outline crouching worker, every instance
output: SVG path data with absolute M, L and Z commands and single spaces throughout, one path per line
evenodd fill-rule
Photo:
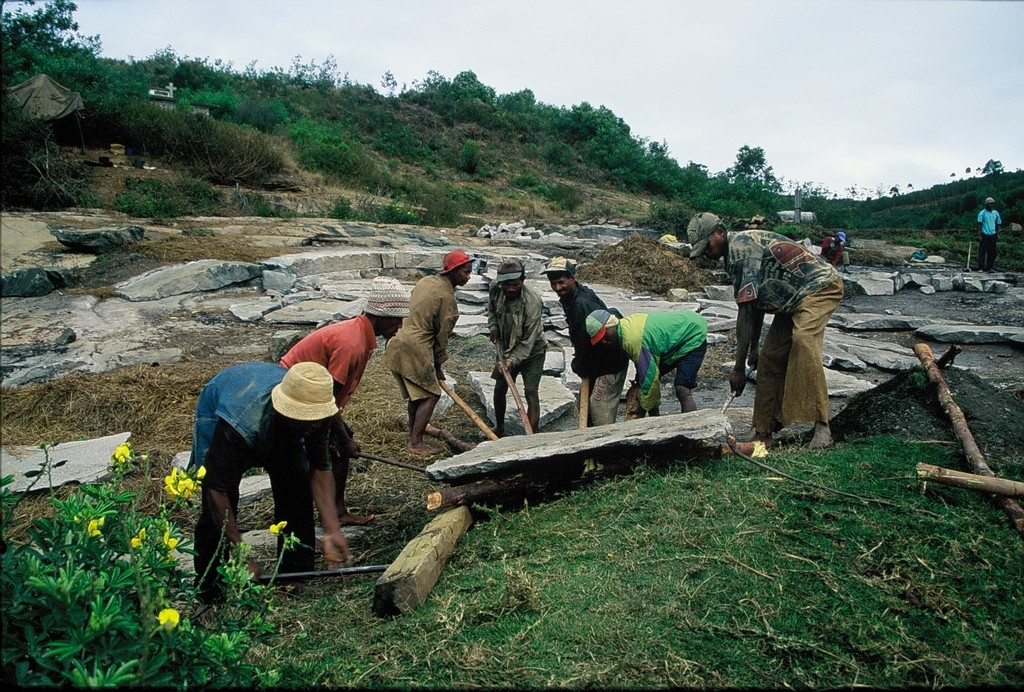
M 695 411 L 696 407 L 692 397 L 692 389 L 696 386 L 697 376 L 707 350 L 707 320 L 693 311 L 638 313 L 619 318 L 605 310 L 596 310 L 587 317 L 586 327 L 593 345 L 599 345 L 609 351 L 621 350 L 632 360 L 636 368 L 635 386 L 639 386 L 639 417 L 660 415 L 660 377 L 675 369 L 675 393 L 683 413 Z
M 532 288 L 524 285 L 525 269 L 519 261 L 513 259 L 503 263 L 498 270 L 496 280 L 489 290 L 488 325 L 491 340 L 501 350 L 512 381 L 521 373 L 530 426 L 536 433 L 539 423 L 539 386 L 542 375 L 546 348 L 542 322 L 543 304 L 540 295 Z M 494 403 L 496 425 L 494 431 L 499 437 L 504 436 L 508 386 L 498 361 L 490 377 L 495 380 Z
M 230 366 L 219 373 L 203 388 L 197 403 L 190 467 L 205 466 L 206 472 L 202 490 L 202 510 L 195 528 L 195 560 L 196 582 L 202 602 L 211 603 L 221 595 L 217 569 L 230 547 L 242 543 L 236 519 L 241 478 L 252 467 L 264 467 L 270 477 L 274 504 L 274 523 L 287 522 L 286 532 L 295 534 L 301 544 L 281 556 L 280 572 L 311 571 L 314 566 L 315 529 L 313 508 L 315 504 L 324 528 L 323 548 L 329 569 L 351 559 L 347 541 L 340 531 L 328 445 L 329 421 L 337 414 L 331 375 L 323 366 L 313 363 L 298 363 L 288 369 L 276 364 L 256 362 Z M 259 565 L 251 558 L 248 566 L 254 577 L 260 575 Z M 284 538 L 279 538 L 279 551 Z

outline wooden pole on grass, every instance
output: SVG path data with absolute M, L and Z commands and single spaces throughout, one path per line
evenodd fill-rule
M 919 343 L 914 346 L 913 350 L 923 365 L 929 380 L 936 388 L 939 402 L 951 421 L 953 430 L 963 449 L 971 466 L 978 475 L 994 478 L 995 475 L 985 461 L 972 435 L 963 412 L 956 403 L 936 363 L 928 344 Z M 1002 508 L 1016 530 L 1024 539 L 1024 511 L 1019 504 L 1007 497 L 999 495 L 990 495 L 991 499 Z
M 922 462 L 917 464 L 916 471 L 918 479 L 924 481 L 933 481 L 952 486 L 999 494 L 1008 497 L 1024 497 L 1024 483 L 996 477 L 991 477 L 952 470 L 928 464 Z

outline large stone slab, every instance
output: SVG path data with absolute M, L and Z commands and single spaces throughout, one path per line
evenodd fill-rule
M 575 408 L 575 398 L 562 383 L 560 377 L 542 376 L 538 392 L 540 404 L 539 427 L 542 431 L 545 426 L 557 420 Z M 497 424 L 493 403 L 493 395 L 495 382 L 490 376 L 490 372 L 469 372 L 469 384 L 480 400 L 492 425 Z M 513 394 L 508 391 L 505 419 L 506 434 L 514 435 L 526 434 Z M 524 396 L 521 378 L 517 378 L 516 383 L 520 396 Z
M 909 330 L 935 323 L 934 318 L 892 314 L 862 313 L 834 313 L 828 325 L 852 331 L 874 331 L 897 330 Z
M 213 291 L 230 285 L 249 281 L 260 276 L 261 266 L 253 263 L 212 260 L 199 260 L 179 265 L 155 269 L 116 285 L 114 294 L 132 302 L 152 300 L 199 291 Z
M 144 230 L 141 226 L 133 225 L 91 229 L 50 226 L 49 231 L 61 244 L 75 251 L 99 254 L 109 252 L 133 242 L 142 240 L 144 236 Z
M 438 461 L 426 467 L 426 473 L 432 480 L 453 483 L 462 483 L 492 474 L 504 474 L 531 469 L 543 468 L 547 469 L 582 459 L 622 458 L 662 451 L 685 457 L 689 452 L 696 452 L 706 447 L 726 444 L 731 428 L 727 418 L 718 411 L 707 409 L 689 413 L 636 419 L 599 427 L 507 437 L 494 441 L 485 441 L 472 450 Z
M 1008 343 L 1019 343 L 1024 336 L 1024 328 L 1004 326 L 984 326 L 931 324 L 917 329 L 914 334 L 933 341 L 944 343 L 977 344 Z
M 44 451 L 37 446 L 22 445 L 0 448 L 0 464 L 3 475 L 13 475 L 13 481 L 8 487 L 14 493 L 45 490 L 71 483 L 93 484 L 102 482 L 110 478 L 111 456 L 118 446 L 130 438 L 131 432 L 124 432 L 99 438 L 60 443 Z

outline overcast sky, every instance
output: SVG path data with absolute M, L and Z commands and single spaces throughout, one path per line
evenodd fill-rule
M 776 175 L 786 183 L 817 183 L 843 194 L 849 187 L 920 189 L 951 180 L 995 158 L 1010 172 L 1024 167 L 1024 2 L 989 0 L 360 0 L 76 0 L 81 34 L 100 37 L 103 57 L 144 59 L 168 47 L 179 57 L 228 61 L 239 73 L 253 62 L 258 71 L 333 58 L 351 81 L 371 85 L 382 93 L 381 78 L 389 69 L 400 85 L 423 79 L 431 69 L 449 78 L 468 69 L 500 95 L 530 88 L 541 103 L 568 107 L 584 102 L 608 108 L 628 124 L 635 136 L 665 143 L 681 166 L 693 160 L 715 173 L 730 167 L 740 146 L 762 147 Z

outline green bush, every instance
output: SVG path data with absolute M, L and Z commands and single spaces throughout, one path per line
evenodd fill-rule
M 218 215 L 222 213 L 223 199 L 220 193 L 205 181 L 192 177 L 182 176 L 170 182 L 154 179 L 125 179 L 125 190 L 116 196 L 114 204 L 116 209 L 132 216 L 165 219 L 185 215 Z
M 481 161 L 481 147 L 478 141 L 468 140 L 464 144 L 460 153 L 459 162 L 459 169 L 464 172 L 471 175 L 476 174 L 479 169 Z
M 265 617 L 272 605 L 270 590 L 249 580 L 246 550 L 238 550 L 220 569 L 227 597 L 223 605 L 216 607 L 202 627 L 186 615 L 197 597 L 192 576 L 181 567 L 180 554 L 195 554 L 173 517 L 196 499 L 202 478 L 175 471 L 163 480 L 170 500 L 150 516 L 139 511 L 136 494 L 118 488 L 139 459 L 125 443 L 113 453 L 111 482 L 76 489 L 63 499 L 51 496 L 52 517 L 34 519 L 28 529 L 28 542 L 7 544 L 0 581 L 4 606 L 3 666 L 7 680 L 21 687 L 43 686 L 108 687 L 118 686 L 192 688 L 198 686 L 231 686 L 250 687 L 278 680 L 277 671 L 259 669 L 245 661 L 248 649 L 275 633 Z M 19 499 L 8 489 L 12 476 L 0 480 L 5 541 L 13 526 L 11 517 Z M 38 478 L 47 478 L 46 467 Z
M 352 202 L 345 197 L 341 196 L 335 202 L 328 212 L 328 216 L 334 218 L 344 220 L 353 218 Z
M 24 117 L 15 109 L 5 104 L 2 113 L 2 153 L 0 157 L 4 178 L 0 191 L 0 205 L 5 209 L 20 207 L 48 210 L 59 210 L 70 206 L 99 207 L 98 199 L 86 176 L 84 169 L 70 158 L 58 145 L 49 126 L 38 119 Z

